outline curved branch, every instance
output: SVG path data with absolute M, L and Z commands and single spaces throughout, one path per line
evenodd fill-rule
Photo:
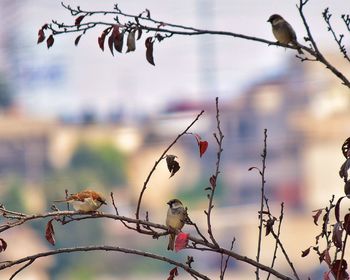
M 164 256 L 159 255 L 152 253 L 131 249 L 115 246 L 83 246 L 85 247 L 64 248 L 43 252 L 22 258 L 0 265 L 0 270 L 2 270 L 25 262 L 29 263 L 23 266 L 21 270 L 28 266 L 36 260 L 40 258 L 59 254 L 77 252 L 100 251 L 114 251 L 129 254 L 137 255 L 165 262 L 180 267 L 187 272 L 192 275 L 196 276 L 201 279 L 209 280 L 211 279 L 190 267 L 179 262 L 173 260 Z

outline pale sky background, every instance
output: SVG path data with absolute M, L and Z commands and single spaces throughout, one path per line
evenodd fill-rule
M 144 40 L 149 34 L 144 34 L 142 39 L 137 42 L 136 52 L 111 56 L 106 41 L 105 52 L 100 50 L 96 41 L 104 28 L 100 27 L 87 33 L 80 41 L 79 47 L 74 47 L 74 40 L 77 35 L 56 35 L 54 46 L 48 51 L 45 43 L 37 45 L 37 31 L 45 23 L 52 19 L 73 24 L 75 19 L 55 0 L 20 1 L 8 0 L 1 0 L 0 19 L 1 24 L 0 37 L 0 68 L 13 82 L 13 87 L 26 111 L 34 115 L 53 116 L 63 113 L 73 113 L 85 107 L 95 109 L 102 114 L 111 110 L 124 109 L 131 115 L 137 112 L 152 113 L 159 111 L 169 102 L 183 100 L 209 100 L 217 96 L 223 99 L 233 97 L 242 92 L 244 88 L 255 81 L 260 80 L 281 70 L 286 59 L 296 52 L 251 41 L 220 36 L 176 36 L 154 45 L 155 68 L 145 60 Z M 299 1 L 261 0 L 232 0 L 160 1 L 122 0 L 117 3 L 124 12 L 137 14 L 148 8 L 154 18 L 163 21 L 206 29 L 231 31 L 273 40 L 270 24 L 266 22 L 271 13 L 280 13 L 293 25 L 301 43 L 305 32 L 295 4 Z M 335 26 L 339 27 L 339 32 L 344 31 L 344 27 L 339 18 L 341 14 L 350 12 L 348 1 L 334 1 L 316 0 L 309 3 L 305 10 L 311 29 L 323 50 L 337 49 L 326 29 L 321 13 L 325 7 L 329 6 L 334 15 Z M 90 0 L 78 1 L 64 1 L 73 6 L 80 5 L 82 9 L 110 10 L 116 2 L 107 0 L 103 1 Z

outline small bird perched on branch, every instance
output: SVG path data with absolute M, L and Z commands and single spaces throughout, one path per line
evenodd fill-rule
M 71 203 L 73 207 L 76 211 L 85 212 L 83 213 L 96 211 L 103 204 L 107 204 L 105 198 L 99 193 L 95 191 L 89 190 L 85 190 L 74 194 L 72 194 L 65 199 L 63 200 L 57 200 L 53 202 L 64 202 Z
M 187 211 L 184 207 L 181 201 L 177 199 L 173 199 L 167 202 L 169 208 L 167 212 L 166 220 L 166 224 L 169 228 L 171 230 L 181 230 L 183 227 L 187 218 Z M 174 233 L 170 233 L 169 236 L 169 241 L 167 249 L 170 250 L 174 250 L 175 240 L 176 234 Z
M 275 38 L 277 39 L 278 43 L 285 44 L 290 44 L 293 46 L 297 47 L 298 52 L 299 54 L 303 54 L 302 49 L 301 51 L 300 45 L 297 41 L 296 33 L 295 32 L 291 25 L 281 16 L 277 14 L 272 14 L 267 21 L 271 23 L 272 27 L 272 31 Z

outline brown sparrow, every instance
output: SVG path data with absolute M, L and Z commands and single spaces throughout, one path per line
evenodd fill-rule
M 182 202 L 180 200 L 176 199 L 171 199 L 173 200 L 168 201 L 169 208 L 167 212 L 166 221 L 166 225 L 169 227 L 170 231 L 173 230 L 181 230 L 183 227 L 187 217 L 187 211 L 183 206 Z M 170 250 L 174 250 L 175 241 L 176 233 L 170 233 L 169 236 L 169 241 L 167 249 Z
M 277 39 L 278 43 L 285 44 L 290 44 L 298 48 L 297 49 L 299 54 L 303 54 L 298 42 L 297 41 L 296 33 L 295 32 L 291 25 L 281 16 L 277 14 L 272 14 L 267 21 L 271 23 L 272 27 L 272 31 L 275 38 Z
M 91 212 L 95 211 L 103 204 L 107 204 L 104 197 L 99 193 L 91 190 L 86 190 L 73 194 L 72 194 L 65 199 L 63 200 L 58 200 L 54 202 L 66 202 L 71 203 L 73 207 L 76 211 L 83 212 Z

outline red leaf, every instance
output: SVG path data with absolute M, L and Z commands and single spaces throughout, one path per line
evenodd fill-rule
M 199 147 L 200 157 L 202 157 L 202 156 L 206 151 L 208 147 L 208 142 L 206 141 L 200 141 L 199 143 Z
M 342 228 L 340 223 L 335 223 L 334 227 L 333 228 L 332 236 L 332 240 L 335 246 L 340 249 L 342 248 L 342 238 L 343 228 Z
M 213 189 L 216 185 L 216 176 L 214 175 L 212 175 L 209 180 L 211 186 Z
M 104 50 L 104 43 L 106 35 L 108 34 L 111 29 L 109 26 L 108 28 L 103 31 L 100 37 L 98 37 L 98 42 L 99 46 L 103 52 Z
M 5 251 L 7 247 L 7 244 L 4 239 L 0 238 L 0 243 L 1 241 L 0 248 L 0 252 Z
M 52 226 L 53 219 L 52 219 L 47 223 L 45 232 L 45 236 L 47 240 L 50 244 L 55 245 L 55 241 L 54 234 L 55 236 L 53 225 Z
M 153 42 L 152 37 L 148 37 L 145 41 L 146 51 L 146 58 L 149 63 L 155 66 L 153 55 L 153 46 L 154 40 Z
M 302 252 L 301 258 L 302 257 L 306 257 L 310 252 L 311 247 L 309 247 L 309 248 L 303 251 Z
M 38 37 L 37 44 L 38 44 L 44 41 L 45 39 L 45 34 L 43 30 L 43 28 L 42 28 L 40 29 L 39 29 L 38 33 Z
M 120 33 L 119 28 L 119 26 L 115 26 L 113 30 L 114 36 L 114 47 L 117 51 L 121 53 L 123 48 L 124 35 L 125 31 L 124 31 Z
M 175 242 L 175 251 L 177 252 L 186 247 L 188 243 L 189 234 L 187 233 L 180 232 L 177 236 Z
M 175 269 L 174 267 L 171 271 L 170 269 L 169 276 L 167 279 L 168 280 L 172 280 L 176 277 L 174 276 L 178 276 L 178 271 L 176 266 Z
M 49 50 L 50 46 L 51 48 L 54 42 L 54 38 L 52 34 L 48 37 L 48 38 L 46 42 L 47 43 L 47 47 Z
M 316 225 L 318 226 L 318 220 L 323 210 L 324 209 L 319 209 L 312 212 L 316 212 L 316 214 L 312 216 L 315 224 Z
M 108 39 L 108 45 L 111 52 L 114 57 L 113 49 L 114 45 L 114 37 L 113 32 Z
M 77 45 L 78 47 L 78 44 L 82 35 L 83 34 L 80 35 L 76 38 L 74 43 L 76 47 Z
M 85 15 L 83 15 L 79 16 L 79 17 L 75 19 L 75 25 L 79 27 L 82 20 L 84 19 Z

